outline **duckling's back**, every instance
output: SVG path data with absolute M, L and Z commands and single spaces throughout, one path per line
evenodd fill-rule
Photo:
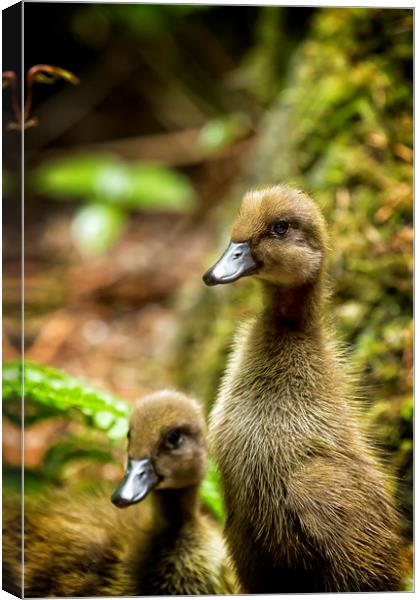
M 149 517 L 147 505 L 136 507 L 138 519 L 133 519 L 133 515 L 123 515 L 111 505 L 108 494 L 104 492 L 91 495 L 74 496 L 70 499 L 63 493 L 55 494 L 41 502 L 31 503 L 25 507 L 25 565 L 24 569 L 25 583 L 25 596 L 40 597 L 47 594 L 51 596 L 81 596 L 108 595 L 113 582 L 118 575 L 118 566 L 124 551 L 125 540 L 129 537 L 127 520 L 130 516 L 134 524 L 143 522 L 146 533 Z

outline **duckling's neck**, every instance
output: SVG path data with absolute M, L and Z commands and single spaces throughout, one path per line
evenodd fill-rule
M 292 286 L 284 286 L 267 282 L 263 282 L 264 295 L 264 304 L 263 317 L 267 318 L 270 324 L 276 324 L 283 329 L 289 329 L 313 335 L 317 333 L 321 333 L 322 325 L 322 319 L 324 300 L 324 290 L 323 277 L 321 276 L 314 281 L 300 285 Z
M 177 489 L 163 489 L 156 491 L 155 496 L 159 516 L 165 524 L 175 527 L 179 527 L 193 520 L 197 517 L 199 508 L 198 493 L 198 486 L 190 486 L 192 487 Z

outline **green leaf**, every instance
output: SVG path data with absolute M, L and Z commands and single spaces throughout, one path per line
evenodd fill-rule
M 32 182 L 36 192 L 57 199 L 67 199 L 75 197 L 88 198 L 92 198 L 96 196 L 97 192 L 97 182 L 100 177 L 114 169 L 118 163 L 112 155 L 76 155 L 60 159 L 55 159 L 44 163 L 34 171 L 32 178 Z
M 25 420 L 26 418 L 26 402 L 37 404 L 41 408 L 40 415 L 50 416 L 68 412 L 75 409 L 83 415 L 93 427 L 106 432 L 109 438 L 113 440 L 122 438 L 126 435 L 128 427 L 129 405 L 111 394 L 97 390 L 89 384 L 74 378 L 54 368 L 32 362 L 11 361 L 3 364 L 3 399 L 5 410 L 5 414 L 9 415 L 8 406 L 19 405 L 22 389 L 22 368 L 23 370 L 25 406 Z
M 126 216 L 118 207 L 110 205 L 96 204 L 92 204 L 81 209 L 77 212 L 73 220 L 71 228 L 72 237 L 74 242 L 83 255 L 94 256 L 103 254 L 113 246 L 120 238 L 126 222 Z
M 112 426 L 108 429 L 107 434 L 110 439 L 114 441 L 123 438 L 127 435 L 128 427 L 128 423 L 126 418 L 118 418 L 113 422 Z
M 223 522 L 225 517 L 223 501 L 222 495 L 220 490 L 219 477 L 218 471 L 216 465 L 213 460 L 209 457 L 208 466 L 208 470 L 206 476 L 202 482 L 200 489 L 200 493 L 201 499 L 204 504 L 219 521 Z
M 132 166 L 131 175 L 131 186 L 130 193 L 126 198 L 125 204 L 130 207 L 148 210 L 165 209 L 177 211 L 183 211 L 191 208 L 194 204 L 196 199 L 196 195 L 194 190 L 186 177 L 177 172 L 158 165 L 137 164 Z
M 48 480 L 57 479 L 60 475 L 63 469 L 69 461 L 82 459 L 104 463 L 112 462 L 112 455 L 109 447 L 104 444 L 99 444 L 97 439 L 95 442 L 87 436 L 77 436 L 73 435 L 61 440 L 49 449 L 43 461 L 42 468 L 42 477 Z
M 189 210 L 194 204 L 196 199 L 195 192 L 187 177 L 176 171 L 156 164 L 138 163 L 125 163 L 110 155 L 77 155 L 44 163 L 35 171 L 32 180 L 35 191 L 55 199 L 62 200 L 78 198 L 88 202 L 114 204 L 126 209 L 143 210 L 154 210 L 161 209 L 179 211 Z

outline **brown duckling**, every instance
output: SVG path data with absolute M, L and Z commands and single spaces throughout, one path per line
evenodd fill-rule
M 227 594 L 236 590 L 233 572 L 227 563 L 226 554 L 221 534 L 211 519 L 199 512 L 199 486 L 206 469 L 207 456 L 205 422 L 199 404 L 176 391 L 161 391 L 142 398 L 136 405 L 131 415 L 128 439 L 128 464 L 125 477 L 112 495 L 113 506 L 105 493 L 99 493 L 93 498 L 66 498 L 63 493 L 52 495 L 43 502 L 25 506 L 25 562 L 24 567 L 25 595 L 30 597 L 53 596 L 99 596 Z M 15 550 L 4 557 L 9 572 L 18 576 L 19 570 L 14 561 Z M 151 492 L 149 499 L 138 505 Z
M 381 591 L 402 589 L 401 546 L 398 520 L 388 481 L 363 430 L 349 375 L 325 318 L 327 293 L 324 278 L 327 242 L 326 224 L 316 204 L 303 192 L 282 185 L 247 193 L 231 231 L 231 243 L 223 256 L 203 277 L 207 285 L 233 282 L 244 276 L 255 275 L 263 285 L 264 307 L 256 318 L 239 332 L 219 394 L 210 418 L 210 444 L 220 470 L 227 511 L 226 537 L 242 585 L 248 593 Z

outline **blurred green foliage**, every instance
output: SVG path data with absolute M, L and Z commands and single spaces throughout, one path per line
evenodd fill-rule
M 126 222 L 126 214 L 117 206 L 95 203 L 84 207 L 78 210 L 73 219 L 71 227 L 72 238 L 76 245 L 83 254 L 90 256 L 99 255 L 103 254 L 116 243 L 121 236 Z
M 219 475 L 217 467 L 211 456 L 208 461 L 208 470 L 205 477 L 202 482 L 200 491 L 202 500 L 204 504 L 219 521 L 223 522 L 225 518 L 224 505 L 222 495 L 220 490 Z
M 34 173 L 33 184 L 36 192 L 60 200 L 77 199 L 115 204 L 129 209 L 146 210 L 170 209 L 179 211 L 191 208 L 195 199 L 194 190 L 186 177 L 175 171 L 159 165 L 132 162 L 127 163 L 112 155 L 103 155 L 90 154 L 72 156 L 43 163 Z
M 227 147 L 237 140 L 245 135 L 250 130 L 250 121 L 246 114 L 242 113 L 235 113 L 225 116 L 209 120 L 202 128 L 199 135 L 199 145 L 210 153 L 219 151 Z
M 83 420 L 85 427 L 82 431 L 64 436 L 59 436 L 49 449 L 38 469 L 25 469 L 25 489 L 27 493 L 39 491 L 45 485 L 59 482 L 62 477 L 63 471 L 74 460 L 81 459 L 99 462 L 115 462 L 112 450 L 115 443 L 125 438 L 128 430 L 128 421 L 131 405 L 111 394 L 97 389 L 85 382 L 74 378 L 57 369 L 30 361 L 8 361 L 3 364 L 2 386 L 3 416 L 16 425 L 21 427 L 21 399 L 23 394 L 25 404 L 24 419 L 26 428 L 37 422 L 63 415 L 69 420 Z M 224 516 L 217 471 L 214 463 L 210 461 L 207 475 L 202 483 L 201 494 L 202 501 L 207 508 L 217 519 L 222 520 Z M 20 477 L 10 468 L 4 481 L 9 487 L 20 486 Z M 106 436 L 97 436 L 95 432 L 104 432 Z
M 137 33 L 141 33 L 150 36 L 155 36 L 159 34 L 164 34 L 174 27 L 174 23 L 178 24 L 184 17 L 197 12 L 208 10 L 211 6 L 189 4 L 159 5 L 147 4 L 149 5 L 134 5 L 130 11 L 127 11 L 125 6 L 114 5 L 111 9 L 113 16 L 118 18 L 123 23 L 127 25 Z
M 306 21 L 308 17 L 308 6 L 304 10 L 291 7 L 280 8 L 273 6 L 261 7 L 255 27 L 255 34 L 256 42 L 244 58 L 237 78 L 241 84 L 258 104 L 265 107 L 270 105 L 276 98 L 281 89 L 288 71 L 290 58 L 293 54 L 299 41 L 306 30 Z M 293 25 L 295 18 L 298 25 Z
M 259 141 L 252 161 L 246 185 L 286 182 L 304 189 L 318 201 L 329 221 L 332 247 L 330 270 L 333 289 L 332 310 L 341 338 L 353 349 L 352 358 L 360 370 L 362 387 L 368 402 L 367 416 L 373 424 L 382 449 L 391 457 L 407 538 L 411 537 L 412 499 L 412 369 L 413 347 L 412 304 L 413 231 L 412 96 L 413 12 L 406 9 L 337 9 L 321 9 L 314 16 L 310 33 L 293 58 L 288 76 L 277 100 L 261 121 Z M 253 313 L 260 303 L 258 285 L 244 280 L 232 286 L 209 290 L 200 288 L 196 296 L 185 301 L 189 319 L 182 331 L 178 354 L 183 362 L 178 367 L 180 386 L 204 398 L 210 408 L 216 393 L 239 317 Z M 239 197 L 228 199 L 218 215 L 223 228 L 229 224 L 238 207 Z M 220 249 L 227 244 L 228 233 L 226 229 Z
M 131 210 L 144 212 L 161 210 L 178 212 L 187 211 L 195 206 L 196 198 L 195 192 L 187 177 L 176 171 L 157 164 L 133 162 L 127 163 L 112 155 L 98 154 L 77 155 L 45 162 L 32 173 L 32 186 L 35 192 L 55 200 L 80 200 L 90 203 L 90 207 L 82 207 L 75 215 L 72 226 L 73 239 L 80 250 L 89 255 L 104 253 L 119 239 L 124 229 L 126 213 Z

